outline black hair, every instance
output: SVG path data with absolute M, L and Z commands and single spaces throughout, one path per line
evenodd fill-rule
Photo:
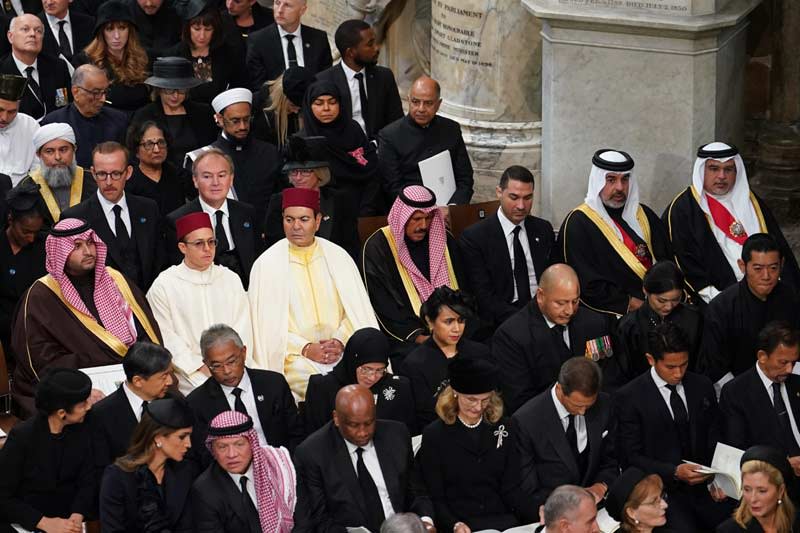
M 191 49 L 191 26 L 196 23 L 206 26 L 210 26 L 213 30 L 212 39 L 209 48 L 211 50 L 215 50 L 223 44 L 223 23 L 219 9 L 211 8 L 205 9 L 199 14 L 183 24 L 181 32 L 181 39 L 187 48 Z
M 535 185 L 534 176 L 527 168 L 519 165 L 512 165 L 505 170 L 501 175 L 499 185 L 500 189 L 506 189 L 509 180 L 518 181 L 524 183 L 530 183 Z
M 172 356 L 169 351 L 158 345 L 148 342 L 136 342 L 131 346 L 123 360 L 123 369 L 128 382 L 132 382 L 133 378 L 137 376 L 147 379 L 156 374 L 169 369 L 172 362 Z
M 162 132 L 167 144 L 167 151 L 172 145 L 172 141 L 171 136 L 167 128 L 159 122 L 152 120 L 147 120 L 142 122 L 131 124 L 126 133 L 126 144 L 130 154 L 136 155 L 140 144 L 147 130 L 152 127 L 158 128 Z
M 569 358 L 562 366 L 558 375 L 558 382 L 564 395 L 568 396 L 575 391 L 579 392 L 585 396 L 590 397 L 599 393 L 602 381 L 602 373 L 598 364 L 590 359 L 580 356 Z
M 689 352 L 691 347 L 688 337 L 684 330 L 672 322 L 665 321 L 658 325 L 652 330 L 648 331 L 648 353 L 656 360 L 662 360 L 665 354 L 676 353 Z
M 746 265 L 751 260 L 753 252 L 767 253 L 768 252 L 777 251 L 779 255 L 779 259 L 783 259 L 783 254 L 776 240 L 772 235 L 765 233 L 757 233 L 748 237 L 743 246 L 741 258 Z
M 678 267 L 671 261 L 666 260 L 664 261 L 659 261 L 648 270 L 643 279 L 643 288 L 649 294 L 659 294 L 677 289 L 682 291 L 684 287 L 684 276 Z
M 780 320 L 768 322 L 758 334 L 757 349 L 770 355 L 781 345 L 788 347 L 795 347 L 800 345 L 800 333 L 786 321 Z
M 346 51 L 350 48 L 357 46 L 362 41 L 361 32 L 372 28 L 369 24 L 362 20 L 353 19 L 342 22 L 337 29 L 335 33 L 334 40 L 341 57 L 344 58 Z
M 447 306 L 460 316 L 466 319 L 475 315 L 476 311 L 474 300 L 470 295 L 459 290 L 454 290 L 447 286 L 443 285 L 435 289 L 426 301 L 421 305 L 419 317 L 424 324 L 427 320 L 434 322 L 440 313 L 443 306 Z

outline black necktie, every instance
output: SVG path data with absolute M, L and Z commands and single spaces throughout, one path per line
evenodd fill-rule
M 140 418 L 145 411 L 149 403 L 148 401 L 143 401 L 142 404 L 140 414 Z
M 365 130 L 369 135 L 368 107 L 368 102 L 366 90 L 364 83 L 364 72 L 359 72 L 354 75 L 354 78 L 358 80 L 359 90 L 359 94 L 361 109 L 361 116 L 363 121 L 365 125 Z
M 40 86 L 33 77 L 34 67 L 29 65 L 25 70 L 27 79 L 27 83 L 33 92 L 38 101 L 42 104 L 43 99 Z
M 513 240 L 514 262 L 513 268 L 515 284 L 517 289 L 518 303 L 525 304 L 531 300 L 530 287 L 528 272 L 525 255 L 519 236 L 522 227 L 516 226 L 513 231 Z
M 66 20 L 58 21 L 59 29 L 58 37 L 59 41 L 59 49 L 61 54 L 67 59 L 71 59 L 72 53 L 68 37 L 65 30 Z
M 575 415 L 569 414 L 568 417 L 568 424 L 566 430 L 566 438 L 570 447 L 570 449 L 575 457 L 576 460 L 579 464 L 579 457 L 580 453 L 578 447 L 577 437 L 577 433 L 575 425 Z
M 365 501 L 367 512 L 367 524 L 365 524 L 369 530 L 375 532 L 379 531 L 385 517 L 382 504 L 379 496 L 377 487 L 367 469 L 363 459 L 363 455 L 364 449 L 360 447 L 356 449 L 357 455 L 357 474 L 359 483 Z
M 116 238 L 122 250 L 126 250 L 130 242 L 130 237 L 127 229 L 121 216 L 122 209 L 120 205 L 116 205 L 112 208 L 115 218 L 115 230 Z
M 689 432 L 689 426 L 688 413 L 685 405 L 677 390 L 677 386 L 668 384 L 666 386 L 670 393 L 669 401 L 681 446 L 683 455 L 688 457 L 691 452 Z
M 295 39 L 295 35 L 291 34 L 288 34 L 284 36 L 287 40 L 287 56 L 289 68 L 298 66 L 297 57 L 295 47 L 292 41 Z
M 564 338 L 564 334 L 566 330 L 566 326 L 559 324 L 555 324 L 552 329 L 556 337 L 556 345 L 561 348 L 563 353 L 562 357 L 562 361 L 564 361 L 571 356 L 571 352 L 569 346 Z
M 241 393 L 242 395 L 243 390 L 237 387 L 232 390 L 232 394 L 235 396 L 234 407 L 235 410 L 241 413 L 250 416 L 241 398 Z
M 216 219 L 215 236 L 217 241 L 216 252 L 218 254 L 229 251 L 230 247 L 224 227 L 223 222 L 223 211 L 217 210 L 215 214 Z
M 784 438 L 786 450 L 792 456 L 797 455 L 799 449 L 791 428 L 788 410 L 781 394 L 780 383 L 772 383 L 773 395 L 773 404 L 777 414 Z
M 244 474 L 240 479 L 240 483 L 242 495 L 242 505 L 247 516 L 251 532 L 256 531 L 260 532 L 262 529 L 260 525 L 260 521 L 257 508 L 254 503 L 247 490 L 247 486 L 248 478 Z

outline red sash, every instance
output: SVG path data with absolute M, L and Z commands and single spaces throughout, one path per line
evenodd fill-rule
M 742 246 L 748 237 L 747 233 L 742 224 L 738 222 L 723 204 L 707 194 L 706 197 L 710 213 L 715 224 L 726 236 Z
M 635 241 L 631 238 L 623 228 L 617 221 L 613 220 L 614 223 L 619 230 L 623 238 L 623 242 L 628 249 L 630 250 L 643 266 L 648 270 L 652 267 L 652 259 L 646 244 L 637 245 Z

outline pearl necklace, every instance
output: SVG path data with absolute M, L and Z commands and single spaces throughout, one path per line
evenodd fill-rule
M 458 415 L 458 420 L 465 426 L 470 429 L 474 429 L 478 427 L 481 424 L 482 420 L 482 415 L 476 423 L 472 424 L 470 424 L 466 422 L 459 416 Z

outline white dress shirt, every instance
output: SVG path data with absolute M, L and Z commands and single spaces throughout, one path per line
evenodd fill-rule
M 127 230 L 129 238 L 133 238 L 131 226 L 130 213 L 129 209 L 127 205 L 126 197 L 124 193 L 122 197 L 117 203 L 113 203 L 106 199 L 101 193 L 99 187 L 96 193 L 102 209 L 112 233 L 116 236 L 115 214 L 113 208 L 118 204 L 121 208 L 120 216 Z
M 238 386 L 242 391 L 240 397 L 249 415 L 253 422 L 254 429 L 256 430 L 261 446 L 267 446 L 267 441 L 260 420 L 256 403 L 256 397 L 247 371 L 246 369 Z M 220 384 L 222 390 L 231 410 L 235 410 L 235 396 L 232 392 L 234 388 Z
M 780 383 L 780 388 L 781 396 L 786 407 L 793 436 L 796 442 L 800 447 L 800 434 L 788 395 L 787 389 L 785 383 Z M 772 386 L 773 381 L 764 374 L 758 363 L 755 365 L 757 373 L 766 389 L 771 402 L 774 404 L 774 399 Z
M 297 29 L 293 32 L 287 32 L 279 25 L 277 25 L 279 35 L 283 52 L 283 56 L 285 64 L 285 69 L 289 69 L 288 48 L 289 40 L 284 37 L 289 34 L 296 36 L 292 41 L 296 54 L 298 66 L 305 66 L 303 52 L 303 43 L 301 33 L 301 25 L 298 25 Z
M 671 390 L 666 386 L 669 384 L 658 375 L 654 367 L 651 367 L 650 372 L 652 378 L 658 388 L 659 392 L 664 400 L 669 411 L 674 421 L 674 413 L 670 404 Z M 680 382 L 676 387 L 676 391 L 678 392 L 679 396 L 684 404 L 687 414 L 689 417 L 688 403 L 686 398 L 684 386 Z
M 55 38 L 56 42 L 60 44 L 59 37 L 60 28 L 59 23 L 61 21 L 66 21 L 64 28 L 69 44 L 70 48 L 75 54 L 74 45 L 73 46 L 74 41 L 72 33 L 69 10 L 62 20 L 46 13 L 46 19 Z
M 228 471 L 228 474 L 234 482 L 237 489 L 241 492 L 241 488 L 240 481 L 241 477 L 246 476 L 248 480 L 246 486 L 248 494 L 256 509 L 258 508 L 258 502 L 254 479 L 252 461 L 245 474 L 235 474 Z
M 235 243 L 230 230 L 229 213 L 229 207 L 226 199 L 221 206 L 217 209 L 205 203 L 201 196 L 197 198 L 204 213 L 205 212 L 210 216 L 213 229 L 216 235 L 216 225 L 217 221 L 216 216 L 216 211 L 219 210 L 223 212 L 222 220 L 223 228 L 229 243 L 229 250 L 235 249 Z
M 34 67 L 32 74 L 34 80 L 41 85 L 40 80 L 38 68 L 38 59 L 34 60 L 33 65 L 28 65 L 23 62 L 16 57 L 13 53 L 11 55 L 20 73 L 23 77 L 27 77 L 26 69 L 30 66 Z
M 497 216 L 506 239 L 513 274 L 515 262 L 513 240 L 514 236 L 513 232 L 515 227 L 520 226 L 519 238 L 525 257 L 528 274 L 528 283 L 530 287 L 531 296 L 534 297 L 538 287 L 538 283 L 532 259 L 527 233 L 525 228 L 524 221 L 517 225 L 513 224 L 504 214 L 502 209 L 497 209 Z M 516 283 L 514 285 L 514 294 L 512 302 L 516 302 L 518 298 Z
M 129 404 L 138 423 L 140 421 L 143 409 L 144 400 L 136 394 L 128 387 L 127 382 L 123 382 L 122 387 Z
M 364 463 L 377 488 L 378 494 L 382 503 L 385 519 L 395 514 L 389 495 L 385 481 L 378 459 L 376 449 L 372 440 L 367 445 L 363 446 L 364 451 L 362 455 Z M 357 475 L 357 463 L 358 457 L 357 450 L 358 446 L 344 439 L 353 467 Z
M 569 326 L 565 324 L 565 328 L 563 333 L 563 337 L 565 344 L 566 342 L 567 347 L 571 348 L 571 345 L 569 337 Z M 556 324 L 543 315 L 545 321 L 550 329 L 555 328 Z
M 355 76 L 358 72 L 352 70 L 342 61 L 340 64 L 345 74 L 348 84 L 350 95 L 352 114 L 352 119 L 356 121 L 366 133 L 366 126 L 362 114 L 359 83 Z M 367 88 L 366 71 L 363 67 L 360 72 L 363 76 L 362 80 L 364 85 L 365 95 L 367 97 Z
M 588 436 L 585 419 L 584 415 L 574 415 L 574 425 L 577 437 L 578 449 L 579 453 L 583 452 L 588 444 Z M 566 432 L 569 422 L 569 416 L 570 414 L 561 402 L 557 398 L 555 385 L 551 389 L 551 395 L 564 431 Z

